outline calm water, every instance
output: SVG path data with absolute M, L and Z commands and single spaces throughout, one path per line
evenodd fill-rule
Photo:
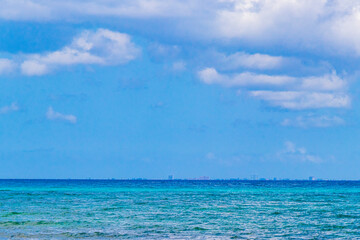
M 0 239 L 77 239 L 81 238 L 90 239 L 247 239 L 334 239 L 338 238 L 353 239 L 360 238 L 360 182 L 306 182 L 218 181 L 75 181 L 46 180 L 0 180 Z

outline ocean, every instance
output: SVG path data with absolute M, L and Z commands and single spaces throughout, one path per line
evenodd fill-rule
M 360 182 L 354 181 L 176 181 L 78 180 L 0 180 L 0 239 L 356 239 L 360 239 Z

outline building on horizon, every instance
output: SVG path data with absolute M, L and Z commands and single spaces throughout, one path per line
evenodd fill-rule
M 210 177 L 208 176 L 202 176 L 197 179 L 198 180 L 210 180 Z
M 201 177 L 193 178 L 189 178 L 185 180 L 210 180 L 210 177 L 208 176 L 199 176 Z

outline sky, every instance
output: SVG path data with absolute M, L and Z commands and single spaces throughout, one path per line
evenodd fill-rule
M 359 97 L 360 33 L 360 1 L 350 0 L 122 0 L 0 0 L 0 178 L 142 178 L 163 179 L 172 174 L 176 178 L 191 178 L 206 176 L 213 178 L 249 178 L 253 175 L 266 178 L 306 179 L 310 176 L 325 179 L 360 179 L 360 101 Z

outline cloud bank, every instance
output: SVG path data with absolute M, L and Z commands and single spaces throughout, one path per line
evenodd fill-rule
M 348 81 L 334 72 L 332 67 L 320 74 L 310 74 L 301 77 L 286 73 L 286 66 L 300 64 L 302 59 L 294 59 L 291 55 L 314 56 L 356 59 L 360 56 L 360 2 L 347 0 L 210 0 L 206 2 L 198 0 L 148 0 L 127 0 L 123 1 L 105 0 L 66 0 L 62 1 L 50 0 L 0 0 L 0 19 L 15 21 L 30 21 L 51 22 L 62 21 L 85 22 L 89 20 L 100 23 L 106 19 L 120 22 L 136 20 L 136 24 L 130 26 L 141 36 L 150 36 L 165 35 L 180 42 L 183 40 L 200 43 L 210 43 L 215 49 L 219 46 L 237 50 L 226 54 L 217 54 L 219 66 L 199 66 L 198 76 L 203 83 L 212 84 L 244 90 L 250 96 L 266 102 L 272 106 L 290 109 L 344 108 L 351 106 L 351 98 L 347 89 Z M 17 65 L 22 74 L 29 76 L 41 76 L 63 67 L 75 65 L 109 65 L 124 64 L 137 58 L 141 51 L 131 40 L 129 35 L 105 29 L 99 29 L 95 31 L 85 31 L 73 39 L 72 43 L 56 51 L 27 55 L 17 62 L 11 59 L 0 59 L 0 74 L 13 71 Z M 186 64 L 186 60 L 173 59 L 171 68 L 175 71 L 187 70 L 190 64 Z M 178 47 L 164 48 L 159 44 L 156 48 L 160 57 L 161 52 L 178 51 Z M 279 54 L 269 55 L 275 48 L 290 54 L 290 57 Z M 160 34 L 153 24 L 158 21 L 162 21 Z M 247 53 L 244 49 L 251 49 L 253 53 Z M 342 73 L 341 69 L 336 72 Z
M 65 0 L 61 1 L 51 0 L 0 0 L 0 19 L 16 21 L 40 21 L 44 22 L 64 20 L 69 21 L 88 21 L 89 19 L 101 21 L 105 17 L 116 20 L 129 19 L 137 19 L 143 21 L 144 25 L 150 26 L 149 18 L 156 20 L 165 18 L 168 24 L 164 24 L 163 30 L 168 34 L 200 39 L 207 41 L 211 39 L 231 43 L 266 47 L 279 46 L 294 50 L 301 49 L 308 51 L 316 51 L 325 52 L 330 55 L 348 54 L 356 56 L 360 56 L 360 2 L 349 0 L 220 0 L 210 0 L 205 2 L 200 0 L 127 0 L 123 1 L 105 0 Z M 143 28 L 142 23 L 137 28 Z

